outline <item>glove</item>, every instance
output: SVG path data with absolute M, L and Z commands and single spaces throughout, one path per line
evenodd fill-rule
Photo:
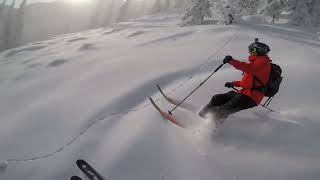
M 224 64 L 228 63 L 232 60 L 233 60 L 232 56 L 228 55 L 224 58 L 223 62 Z
M 234 87 L 233 86 L 232 82 L 226 82 L 225 85 L 225 87 L 230 88 Z

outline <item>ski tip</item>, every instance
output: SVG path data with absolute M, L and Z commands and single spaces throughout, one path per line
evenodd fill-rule
M 69 179 L 72 180 L 83 180 L 79 177 L 77 176 L 73 176 Z
M 81 164 L 85 163 L 85 160 L 81 159 L 78 159 L 76 162 L 76 164 Z
M 160 93 L 167 99 L 167 95 L 164 93 L 159 84 L 157 84 L 157 87 Z
M 150 102 L 154 105 L 155 105 L 155 101 L 150 97 L 149 98 Z
M 157 88 L 162 94 L 163 92 L 159 84 L 157 84 Z

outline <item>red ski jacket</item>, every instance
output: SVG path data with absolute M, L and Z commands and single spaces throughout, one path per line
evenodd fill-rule
M 264 83 L 262 84 L 266 85 L 269 79 L 271 68 L 271 61 L 268 56 L 256 56 L 252 55 L 248 57 L 249 63 L 245 62 L 241 62 L 237 60 L 234 59 L 229 62 L 233 67 L 245 73 L 240 81 L 234 81 L 232 82 L 233 86 L 237 87 L 241 87 L 242 89 L 238 91 L 237 92 L 248 96 L 253 99 L 256 103 L 258 105 L 260 104 L 264 96 L 264 94 L 258 90 L 252 90 L 253 86 L 256 88 L 262 87 L 262 85 L 259 81 L 255 79 L 254 80 L 254 76 Z

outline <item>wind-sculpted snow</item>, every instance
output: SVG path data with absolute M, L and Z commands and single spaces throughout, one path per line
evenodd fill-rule
M 109 29 L 103 32 L 103 34 L 107 35 L 112 33 L 116 33 L 121 31 L 124 29 L 120 28 L 112 28 L 114 29 Z
M 79 49 L 79 51 L 81 51 L 94 50 L 96 48 L 94 44 L 88 43 L 86 43 L 82 45 Z
M 266 30 L 259 25 L 242 24 L 231 26 L 208 25 L 183 28 L 174 25 L 174 16 L 152 16 L 135 21 L 122 23 L 109 29 L 98 29 L 75 34 L 64 35 L 47 41 L 6 51 L 1 54 L 0 79 L 0 163 L 2 167 L 0 171 L 0 180 L 13 179 L 47 180 L 68 179 L 75 174 L 84 177 L 74 163 L 79 158 L 89 161 L 106 179 L 179 179 L 264 180 L 277 179 L 286 180 L 315 179 L 319 178 L 320 154 L 320 146 L 317 142 L 320 133 L 318 84 L 315 77 L 319 76 L 318 53 L 318 42 L 311 33 L 300 29 L 268 25 Z M 188 129 L 182 129 L 163 119 L 148 101 L 148 97 L 152 96 L 165 111 L 174 107 L 164 100 L 155 86 L 159 83 L 166 93 L 178 99 L 182 99 L 195 88 L 221 64 L 224 56 L 229 54 L 238 59 L 247 59 L 247 46 L 257 36 L 271 47 L 270 55 L 274 63 L 280 64 L 283 70 L 284 80 L 279 92 L 270 105 L 277 112 L 271 112 L 261 106 L 231 115 L 214 135 L 213 130 L 214 125 L 211 118 L 203 120 L 194 113 L 179 108 L 172 113 L 190 125 Z M 226 64 L 186 101 L 199 108 L 210 101 L 212 95 L 230 90 L 224 87 L 224 82 L 241 79 L 241 73 Z
M 176 41 L 187 36 L 189 36 L 193 34 L 195 32 L 191 31 L 187 31 L 189 32 L 185 32 L 179 33 L 165 37 L 153 40 L 139 45 L 140 46 L 147 46 L 153 44 L 169 41 Z
M 53 67 L 62 66 L 60 65 L 67 63 L 65 62 L 69 62 L 67 60 L 63 59 L 59 59 L 55 60 L 48 64 L 47 67 Z
M 88 39 L 84 37 L 79 37 L 77 38 L 71 39 L 66 42 L 70 42 L 69 43 L 80 41 Z
M 34 51 L 42 49 L 46 47 L 46 45 L 36 45 L 32 46 L 23 48 L 18 48 L 11 50 L 10 51 L 6 56 L 6 57 L 10 57 L 22 52 L 27 51 Z
M 127 36 L 129 38 L 141 35 L 142 34 L 146 32 L 143 31 L 137 31 Z

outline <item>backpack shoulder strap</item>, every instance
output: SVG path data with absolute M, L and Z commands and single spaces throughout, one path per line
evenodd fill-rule
M 261 91 L 259 92 L 265 93 L 266 87 L 264 84 L 260 79 L 253 75 L 253 88 L 252 86 L 251 90 Z M 256 87 L 256 81 L 257 81 L 263 86 L 259 87 Z
M 258 78 L 254 75 L 253 76 L 254 80 L 256 80 L 261 84 L 263 88 L 265 87 L 264 83 Z M 255 83 L 254 82 L 254 84 L 255 84 Z

